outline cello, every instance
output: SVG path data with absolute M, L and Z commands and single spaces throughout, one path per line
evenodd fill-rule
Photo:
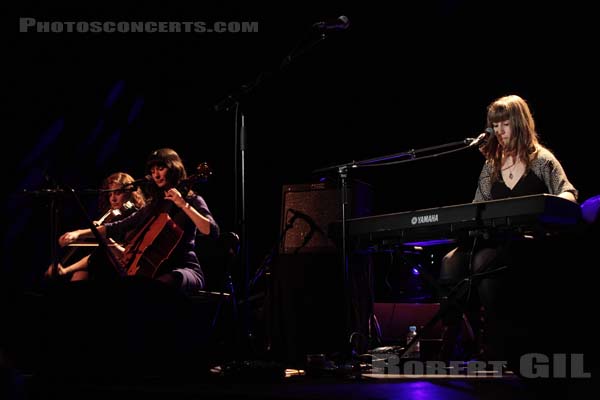
M 183 229 L 174 222 L 169 213 L 173 206 L 173 202 L 160 202 L 158 207 L 138 230 L 132 232 L 131 236 L 126 240 L 127 244 L 123 253 L 119 260 L 121 267 L 122 275 L 140 275 L 153 278 L 161 266 L 169 257 L 180 241 L 184 233 Z M 206 182 L 212 172 L 205 161 L 197 167 L 195 174 L 180 182 L 176 187 L 180 192 L 185 193 L 189 191 L 194 182 Z

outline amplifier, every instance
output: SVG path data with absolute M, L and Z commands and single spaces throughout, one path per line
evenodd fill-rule
M 341 189 L 334 184 L 329 182 L 321 182 L 317 183 L 291 184 L 283 185 L 280 233 L 283 237 L 280 246 L 280 254 L 313 253 L 322 253 L 335 252 L 335 244 L 332 225 L 341 220 L 342 213 L 341 204 Z M 349 185 L 348 192 L 348 218 L 355 217 L 367 216 L 372 214 L 373 198 L 372 188 L 369 184 L 356 180 Z

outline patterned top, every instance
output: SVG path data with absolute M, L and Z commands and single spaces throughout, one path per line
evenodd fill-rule
M 561 165 L 554 155 L 548 150 L 540 146 L 538 149 L 537 157 L 531 162 L 530 169 L 521 177 L 520 181 L 526 181 L 526 175 L 532 173 L 544 184 L 546 189 L 545 193 L 557 195 L 563 192 L 571 192 L 577 200 L 578 192 L 568 179 Z M 497 182 L 492 183 L 491 179 L 493 171 L 490 161 L 488 159 L 484 165 L 480 174 L 477 188 L 473 202 L 493 200 L 498 196 L 493 196 L 494 191 L 492 187 L 500 184 L 505 186 L 501 176 Z M 520 183 L 519 181 L 513 189 L 517 189 Z M 513 195 L 525 195 L 521 194 L 513 193 Z M 510 195 L 506 195 L 505 197 L 510 197 Z

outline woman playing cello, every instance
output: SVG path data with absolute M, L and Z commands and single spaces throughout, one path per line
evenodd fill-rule
M 146 168 L 152 178 L 148 185 L 148 204 L 137 212 L 124 219 L 99 226 L 97 231 L 106 238 L 131 232 L 126 239 L 127 245 L 125 253 L 119 262 L 124 274 L 131 275 L 139 274 L 148 276 L 187 292 L 202 289 L 204 285 L 204 275 L 195 252 L 195 238 L 197 233 L 218 237 L 219 229 L 204 199 L 193 191 L 186 190 L 183 184 L 189 180 L 181 158 L 173 149 L 163 148 L 152 152 L 147 161 Z M 94 235 L 89 228 L 64 233 L 59 239 L 60 246 L 65 246 L 77 240 Z

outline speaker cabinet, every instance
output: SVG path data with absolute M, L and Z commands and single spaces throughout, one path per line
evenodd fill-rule
M 335 223 L 341 220 L 342 214 L 341 191 L 336 185 L 328 182 L 321 182 L 317 183 L 295 184 L 284 185 L 282 189 L 281 232 L 282 238 L 280 246 L 280 254 L 311 253 L 330 253 L 335 252 Z M 360 217 L 372 214 L 373 195 L 371 186 L 363 182 L 354 180 L 348 187 L 348 217 Z
M 271 288 L 265 306 L 268 337 L 268 347 L 273 358 L 278 360 L 300 365 L 306 360 L 307 354 L 324 353 L 332 353 L 342 351 L 347 343 L 343 281 L 338 254 L 324 254 L 305 253 L 296 255 L 284 254 L 279 256 L 272 267 Z

